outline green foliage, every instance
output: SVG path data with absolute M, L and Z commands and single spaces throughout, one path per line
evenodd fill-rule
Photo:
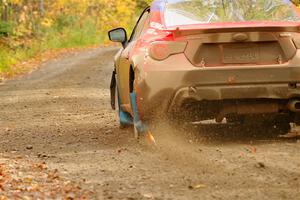
M 39 38 L 35 38 L 27 43 L 23 41 L 18 41 L 10 40 L 9 43 L 4 46 L 0 47 L 0 72 L 4 72 L 10 70 L 10 66 L 18 63 L 24 60 L 32 57 L 38 53 L 42 52 L 49 49 L 71 48 L 84 47 L 96 44 L 102 44 L 106 38 L 106 34 L 100 32 L 95 29 L 95 22 L 91 19 L 87 19 L 84 24 L 80 25 L 76 24 L 73 27 L 72 24 L 61 26 L 56 26 L 45 28 L 42 31 L 41 29 L 43 37 Z
M 13 31 L 13 22 L 0 21 L 0 37 L 4 37 L 4 36 L 6 37 L 10 35 L 12 35 Z
M 76 25 L 76 23 L 79 19 L 79 17 L 75 15 L 71 15 L 61 14 L 60 16 L 59 14 L 55 20 L 54 28 L 58 31 L 63 31 L 63 29 L 67 27 L 71 27 L 72 25 Z
M 6 47 L 1 47 L 0 50 L 0 72 L 5 72 L 10 70 L 10 66 L 14 65 L 23 60 L 34 55 L 36 52 L 34 48 L 30 49 L 29 48 L 26 52 L 25 50 L 20 48 L 15 50 L 12 50 Z
M 4 71 L 8 70 L 8 66 L 9 66 L 15 63 L 15 60 L 11 58 L 10 53 L 11 52 L 7 51 L 9 50 L 2 47 L 0 50 L 0 72 L 3 71 Z
M 102 43 L 104 38 L 100 36 L 104 34 L 100 32 L 95 29 L 95 24 L 93 20 L 91 19 L 87 19 L 84 24 L 80 25 L 76 24 L 73 25 L 75 26 L 59 26 L 53 29 L 48 29 L 44 40 L 47 41 L 42 44 L 43 49 L 68 48 L 90 46 L 88 45 L 98 44 Z

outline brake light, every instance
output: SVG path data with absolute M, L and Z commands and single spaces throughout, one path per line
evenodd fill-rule
M 176 54 L 183 53 L 187 45 L 187 42 L 183 42 L 165 41 L 156 41 L 151 44 L 149 48 L 149 53 L 150 57 L 154 59 L 159 61 L 167 59 L 170 56 Z

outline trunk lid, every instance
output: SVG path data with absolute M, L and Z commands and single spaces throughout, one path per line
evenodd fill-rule
M 254 65 L 279 65 L 287 62 L 295 56 L 297 50 L 297 46 L 294 42 L 294 38 L 299 38 L 299 26 L 285 26 L 265 25 L 264 27 L 256 24 L 250 27 L 242 26 L 224 27 L 218 28 L 213 26 L 209 28 L 207 27 L 202 27 L 198 29 L 177 29 L 172 31 L 175 39 L 181 41 L 187 41 L 187 46 L 184 53 L 190 62 L 197 67 L 212 67 Z

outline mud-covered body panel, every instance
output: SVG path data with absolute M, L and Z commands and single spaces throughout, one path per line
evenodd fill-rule
M 204 23 L 171 27 L 166 26 L 164 19 L 164 9 L 167 2 L 175 3 L 180 1 L 172 1 L 156 0 L 149 11 L 149 22 L 139 38 L 126 47 L 116 60 L 119 75 L 124 76 L 119 78 L 123 85 L 121 94 L 122 108 L 132 115 L 132 103 L 130 99 L 130 87 L 136 94 L 137 112 L 142 120 L 146 120 L 157 114 L 166 114 L 174 108 L 182 106 L 186 100 L 192 100 L 197 102 L 208 101 L 241 100 L 257 99 L 286 101 L 300 97 L 300 89 L 297 84 L 300 83 L 300 39 L 300 20 L 274 21 L 247 21 Z M 299 13 L 294 10 L 295 18 Z M 129 71 L 133 70 L 133 76 Z
M 185 59 L 183 54 L 174 55 L 170 57 L 162 63 L 158 61 L 148 58 L 146 66 L 140 67 L 144 69 L 137 70 L 135 86 L 137 90 L 140 114 L 144 117 L 159 113 L 166 113 L 174 107 L 179 107 L 186 99 L 193 99 L 198 101 L 209 100 L 242 99 L 288 99 L 300 97 L 300 88 L 294 86 L 300 83 L 300 52 L 297 52 L 297 56 L 287 63 L 279 65 L 266 65 L 262 67 L 257 65 L 205 68 L 195 67 Z

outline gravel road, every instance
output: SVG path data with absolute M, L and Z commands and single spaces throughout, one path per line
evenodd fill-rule
M 231 128 L 224 125 L 209 124 L 205 125 L 194 125 L 186 129 L 177 129 L 166 123 L 162 123 L 153 127 L 153 133 L 156 138 L 157 146 L 147 144 L 144 140 L 136 141 L 133 137 L 132 130 L 119 130 L 115 115 L 109 105 L 109 88 L 110 77 L 113 66 L 113 56 L 116 52 L 116 48 L 102 48 L 89 50 L 45 63 L 40 69 L 26 76 L 11 80 L 0 86 L 0 156 L 5 158 L 21 156 L 34 162 L 45 162 L 50 169 L 57 169 L 59 174 L 67 180 L 75 181 L 84 188 L 94 191 L 97 199 L 137 200 L 142 199 L 155 199 L 159 200 L 172 199 L 188 200 L 197 199 L 290 199 L 300 199 L 300 144 L 297 139 L 289 140 L 278 139 L 277 135 L 281 133 L 275 127 L 267 128 L 260 125 L 255 128 L 251 125 Z

